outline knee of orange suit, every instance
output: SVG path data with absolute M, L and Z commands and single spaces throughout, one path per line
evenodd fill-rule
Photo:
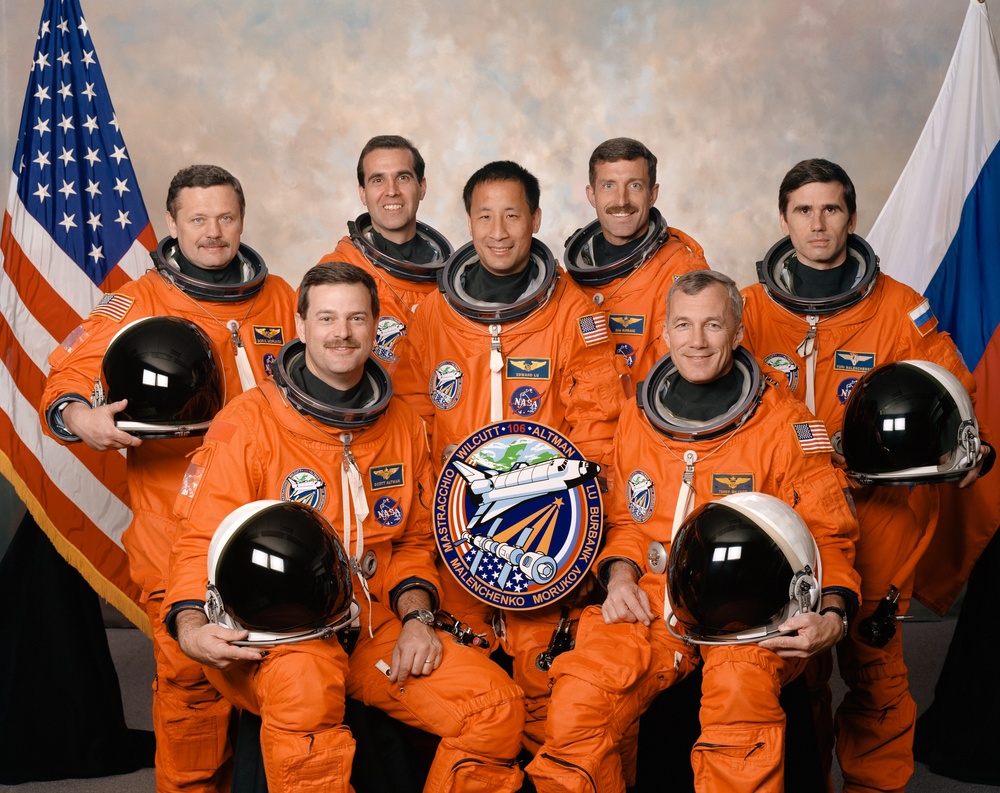
M 519 791 L 524 778 L 517 761 L 525 719 L 525 711 L 521 689 L 513 683 L 494 688 L 481 695 L 455 705 L 461 726 L 456 734 L 442 736 L 425 783 L 424 791 Z
M 625 780 L 621 761 L 623 736 L 635 726 L 645 701 L 645 692 L 635 691 L 636 684 L 647 676 L 651 657 L 650 643 L 643 640 L 644 626 L 623 624 L 605 625 L 598 612 L 588 610 L 582 621 L 577 647 L 555 659 L 551 671 L 553 683 L 542 747 L 538 749 L 528 770 L 539 789 L 600 790 L 624 790 Z
M 156 677 L 153 684 L 153 723 L 156 746 L 157 789 L 163 791 L 220 791 L 228 789 L 232 751 L 228 740 L 232 707 L 206 678 L 204 668 L 183 653 L 179 645 L 167 632 L 160 618 L 163 598 L 149 598 L 145 605 L 153 630 L 153 647 L 156 666 Z
M 539 790 L 624 790 L 625 783 L 621 760 L 621 743 L 624 734 L 638 718 L 638 703 L 635 697 L 625 692 L 608 692 L 585 680 L 565 674 L 555 681 L 547 719 L 544 728 L 544 743 L 535 751 L 533 760 L 526 769 Z
M 155 685 L 153 704 L 153 720 L 156 743 L 155 761 L 158 791 L 178 791 L 207 793 L 228 790 L 232 752 L 229 742 L 229 732 L 232 706 L 206 683 L 197 699 L 190 697 L 192 692 L 158 680 Z
M 908 696 L 895 707 L 884 711 L 852 711 L 842 707 L 836 714 L 837 745 L 836 752 L 844 781 L 844 790 L 848 792 L 874 790 L 903 792 L 914 768 L 913 749 L 913 737 L 916 718 L 916 705 Z
M 705 726 L 690 755 L 696 789 L 701 793 L 733 793 L 739 791 L 758 793 L 784 793 L 784 721 L 780 724 L 729 727 L 717 724 Z
M 884 648 L 872 647 L 856 637 L 852 630 L 852 635 L 838 646 L 838 658 L 841 676 L 849 691 L 845 698 L 856 709 L 884 710 L 892 708 L 905 699 L 909 699 L 908 672 L 903 659 L 903 643 L 899 631 Z
M 261 748 L 270 792 L 296 790 L 311 786 L 325 790 L 348 790 L 355 743 L 344 722 L 347 657 L 335 640 L 319 640 L 273 648 L 265 661 L 260 664 L 253 678 L 253 686 L 261 715 Z
M 289 791 L 314 790 L 335 793 L 347 793 L 352 790 L 350 780 L 355 748 L 355 743 L 348 728 L 343 725 L 306 734 L 300 733 L 268 730 L 266 724 L 262 724 L 261 741 L 265 772 L 269 793 L 285 793 Z
M 785 715 L 780 703 L 780 688 L 804 668 L 805 661 L 788 661 L 756 645 L 736 645 L 702 649 L 704 661 L 700 718 L 702 731 L 691 755 L 697 790 L 702 791 L 783 791 Z
M 549 751 L 547 747 L 543 747 L 527 766 L 526 771 L 537 793 L 625 793 L 625 782 L 617 756 L 610 757 L 604 764 L 591 762 L 580 763 Z
M 516 759 L 521 749 L 521 736 L 525 721 L 525 708 L 521 688 L 514 684 L 507 684 L 490 690 L 483 694 L 455 705 L 464 726 L 458 735 L 451 737 L 443 737 L 441 742 L 455 745 L 461 751 L 504 763 Z
M 262 728 L 288 732 L 313 733 L 343 724 L 345 709 L 347 662 L 346 654 L 334 639 L 278 646 L 271 649 L 268 657 L 260 663 L 253 675 L 252 683 L 260 710 Z
M 844 780 L 844 790 L 848 792 L 874 790 L 903 792 L 914 768 L 913 741 L 916 718 L 916 705 L 909 692 L 905 672 L 901 675 L 888 664 L 883 667 L 873 666 L 865 669 L 865 673 L 846 693 L 835 715 L 836 752 Z
M 884 648 L 871 647 L 858 639 L 853 630 L 851 636 L 837 648 L 841 675 L 848 688 L 835 714 L 836 752 L 845 782 L 845 792 L 875 789 L 886 791 L 903 791 L 913 771 L 913 738 L 916 719 L 916 706 L 909 690 L 907 670 L 902 655 L 902 637 L 899 631 Z

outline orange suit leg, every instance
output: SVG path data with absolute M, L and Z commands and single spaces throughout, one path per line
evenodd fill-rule
M 202 666 L 185 655 L 176 640 L 169 635 L 161 617 L 162 597 L 147 599 L 145 606 L 153 631 L 153 646 L 156 669 L 156 677 L 153 684 L 153 722 L 156 741 L 155 770 L 157 791 L 161 793 L 221 793 L 229 791 L 231 785 L 232 753 L 228 738 L 232 707 L 207 679 Z
M 345 678 L 347 674 L 347 656 L 334 638 L 273 647 L 263 662 L 242 664 L 225 672 L 206 668 L 206 675 L 228 699 L 238 706 L 259 714 L 261 718 L 260 742 L 269 793 L 285 793 L 302 790 L 319 790 L 343 793 L 351 791 L 350 779 L 355 745 L 349 729 L 343 724 L 345 708 Z
M 805 660 L 784 660 L 772 652 L 752 645 L 700 647 L 704 662 L 700 718 L 702 732 L 691 753 L 696 792 L 701 793 L 731 793 L 738 791 L 765 793 L 784 793 L 784 749 L 785 715 L 779 700 L 781 688 L 805 668 Z
M 364 614 L 362 618 L 362 632 L 351 659 L 346 691 L 351 697 L 377 707 L 398 720 L 442 737 L 423 789 L 429 793 L 472 791 L 518 791 L 524 775 L 517 764 L 524 722 L 523 694 L 502 669 L 478 650 L 455 643 L 450 635 L 438 632 L 443 648 L 442 663 L 430 675 L 408 678 L 403 687 L 390 682 L 375 665 L 380 659 L 389 664 L 402 625 L 378 603 L 372 603 L 374 638 L 369 636 Z
M 884 648 L 874 648 L 859 638 L 858 627 L 863 619 L 871 615 L 893 584 L 900 590 L 898 614 L 906 614 L 914 585 L 912 570 L 903 581 L 897 579 L 898 571 L 903 568 L 922 535 L 921 523 L 909 508 L 906 487 L 868 488 L 864 497 L 856 499 L 861 535 L 857 544 L 855 566 L 861 576 L 862 605 L 847 638 L 836 647 L 841 677 L 849 689 L 836 712 L 837 756 L 843 773 L 845 793 L 859 793 L 863 791 L 904 791 L 914 767 L 912 748 L 917 709 L 909 690 L 907 670 L 903 658 L 902 625 L 897 625 L 896 634 Z
M 553 682 L 543 745 L 526 769 L 539 793 L 592 793 L 624 793 L 625 773 L 621 760 L 622 738 L 629 736 L 639 717 L 656 695 L 691 672 L 696 667 L 696 653 L 668 635 L 662 620 L 656 620 L 649 629 L 638 623 L 604 624 L 600 607 L 592 606 L 584 611 L 579 628 L 576 648 L 556 658 L 551 670 Z

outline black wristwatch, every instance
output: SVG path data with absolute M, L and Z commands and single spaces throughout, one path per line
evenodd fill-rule
M 433 626 L 435 621 L 435 616 L 433 612 L 427 609 L 419 608 L 411 611 L 402 617 L 401 621 L 404 626 L 409 621 L 415 619 L 428 626 Z
M 834 613 L 841 617 L 843 631 L 842 634 L 842 639 L 848 635 L 849 625 L 847 614 L 845 610 L 836 606 L 829 606 L 823 609 L 818 613 L 822 616 L 828 613 Z

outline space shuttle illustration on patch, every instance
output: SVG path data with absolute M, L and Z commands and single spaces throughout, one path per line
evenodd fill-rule
M 468 484 L 472 499 L 477 508 L 461 538 L 478 549 L 471 567 L 473 574 L 477 572 L 484 551 L 506 562 L 500 577 L 500 585 L 504 586 L 512 570 L 516 568 L 530 580 L 540 584 L 547 584 L 557 572 L 557 563 L 552 557 L 539 552 L 526 550 L 523 546 L 533 532 L 530 528 L 522 532 L 516 544 L 497 541 L 493 538 L 500 522 L 498 518 L 509 509 L 527 500 L 546 495 L 566 491 L 593 479 L 600 473 L 600 465 L 589 461 L 557 457 L 534 464 L 520 463 L 508 472 L 484 471 L 457 460 L 452 463 Z M 487 534 L 471 534 L 471 528 L 489 521 L 495 521 Z

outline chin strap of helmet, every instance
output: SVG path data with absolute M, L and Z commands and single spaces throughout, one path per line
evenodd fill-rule
M 373 631 L 371 623 L 371 598 L 366 579 L 358 560 L 364 552 L 364 542 L 363 521 L 371 514 L 365 493 L 362 478 L 350 445 L 353 435 L 349 432 L 341 432 L 340 439 L 345 446 L 342 454 L 341 487 L 343 506 L 344 544 L 350 560 L 351 572 L 359 579 L 369 606 L 369 633 L 373 638 Z M 351 554 L 351 516 L 352 510 L 357 534 L 355 551 Z
M 500 335 L 503 326 L 497 324 L 491 324 L 488 329 L 491 334 L 490 357 L 491 384 L 490 417 L 491 422 L 497 422 L 503 420 L 502 380 L 503 358 L 501 350 Z
M 239 335 L 239 331 L 240 323 L 234 319 L 230 319 L 226 325 L 232 336 L 234 348 L 234 353 L 242 389 L 245 392 L 254 387 L 256 383 L 243 342 Z
M 670 542 L 672 543 L 680 527 L 692 511 L 695 493 L 693 486 L 694 466 L 698 459 L 697 454 L 694 450 L 686 450 L 683 459 L 686 465 L 678 493 L 671 532 Z M 649 568 L 652 572 L 659 574 L 665 574 L 668 560 L 668 553 L 662 542 L 655 541 L 650 544 L 647 554 L 647 560 Z M 665 585 L 664 592 L 664 622 L 673 634 L 671 625 L 674 619 L 668 593 L 669 587 Z
M 817 359 L 816 340 L 818 315 L 808 315 L 806 318 L 810 326 L 806 336 L 796 349 L 797 354 L 803 357 L 806 365 L 806 388 L 805 403 L 810 412 L 815 413 L 815 386 Z

